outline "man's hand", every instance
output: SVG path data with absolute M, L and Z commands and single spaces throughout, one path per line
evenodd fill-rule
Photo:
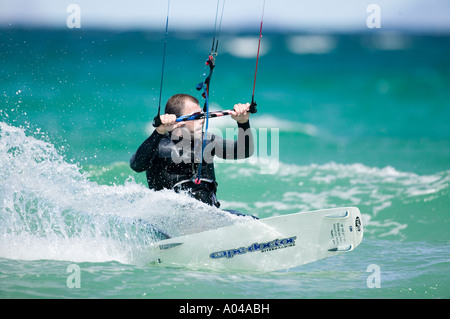
M 165 114 L 160 116 L 160 119 L 162 124 L 156 128 L 157 132 L 162 135 L 173 130 L 182 126 L 187 122 L 176 122 L 176 116 L 172 114 Z
M 248 122 L 250 114 L 249 110 L 250 104 L 250 103 L 243 104 L 239 103 L 234 105 L 234 109 L 232 113 L 231 111 L 231 117 L 239 123 L 242 124 Z

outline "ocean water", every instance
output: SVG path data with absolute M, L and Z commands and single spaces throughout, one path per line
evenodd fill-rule
M 245 299 L 348 298 L 450 298 L 450 250 L 449 246 L 450 196 L 450 36 L 379 31 L 356 34 L 297 34 L 269 33 L 264 34 L 255 95 L 259 111 L 250 118 L 257 142 L 255 157 L 242 162 L 222 161 L 216 165 L 219 187 L 218 196 L 223 208 L 236 209 L 260 218 L 341 206 L 358 206 L 362 213 L 365 230 L 363 243 L 351 252 L 292 269 L 272 273 L 218 272 L 195 269 L 162 269 L 149 266 L 144 247 L 158 238 L 137 221 L 146 220 L 174 235 L 224 226 L 235 221 L 219 211 L 172 191 L 154 192 L 147 189 L 144 175 L 132 172 L 128 164 L 129 158 L 152 131 L 151 122 L 157 111 L 163 43 L 163 32 L 86 30 L 0 29 L 0 298 L 226 298 Z M 254 34 L 225 34 L 221 35 L 211 90 L 211 110 L 230 109 L 234 103 L 250 101 L 254 75 L 256 43 Z M 169 33 L 163 91 L 163 103 L 173 94 L 183 92 L 200 97 L 194 86 L 204 78 L 211 34 Z M 210 120 L 210 130 L 225 137 L 233 137 L 235 124 L 227 118 Z

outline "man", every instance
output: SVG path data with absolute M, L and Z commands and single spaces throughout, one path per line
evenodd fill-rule
M 217 185 L 215 177 L 213 158 L 217 156 L 224 159 L 239 159 L 246 158 L 252 155 L 254 150 L 252 133 L 250 129 L 248 108 L 251 104 L 236 104 L 231 116 L 237 123 L 239 129 L 237 140 L 223 139 L 217 135 L 209 134 L 205 140 L 204 152 L 202 157 L 202 145 L 203 141 L 202 130 L 204 119 L 184 122 L 176 122 L 176 118 L 196 112 L 201 112 L 199 102 L 195 97 L 185 94 L 176 94 L 169 99 L 165 107 L 165 114 L 160 116 L 161 124 L 144 142 L 130 159 L 130 167 L 137 172 L 146 171 L 147 181 L 150 189 L 158 190 L 167 189 L 173 189 L 177 191 L 186 191 L 195 198 L 210 205 L 217 207 L 221 206 L 216 197 Z M 199 165 L 201 167 L 200 180 L 198 174 Z

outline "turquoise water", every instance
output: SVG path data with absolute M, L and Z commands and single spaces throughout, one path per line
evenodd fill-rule
M 151 121 L 157 110 L 163 39 L 161 32 L 118 32 L 95 30 L 33 30 L 1 29 L 0 34 L 0 237 L 0 296 L 4 298 L 380 298 L 450 298 L 449 199 L 450 165 L 450 38 L 445 36 L 384 32 L 336 35 L 303 35 L 268 33 L 264 35 L 256 88 L 258 112 L 250 118 L 257 140 L 257 155 L 243 163 L 223 162 L 217 163 L 218 195 L 223 207 L 253 214 L 260 218 L 339 206 L 358 206 L 362 213 L 365 233 L 363 243 L 352 252 L 285 271 L 270 273 L 213 272 L 195 269 L 161 269 L 146 265 L 145 246 L 155 238 L 133 222 L 139 218 L 147 220 L 174 234 L 217 227 L 230 223 L 227 217 L 184 196 L 166 192 L 155 193 L 147 189 L 144 175 L 132 172 L 128 165 L 129 158 L 151 131 Z M 247 102 L 251 98 L 255 61 L 246 52 L 256 51 L 254 35 L 222 34 L 211 89 L 211 110 L 227 109 L 237 102 Z M 208 34 L 169 33 L 163 99 L 181 91 L 199 96 L 194 86 L 202 80 L 211 39 Z M 226 119 L 212 119 L 209 127 L 219 135 L 233 134 L 225 128 L 236 125 Z M 80 288 L 70 288 L 68 266 L 75 264 L 80 270 Z M 372 264 L 379 267 L 379 287 L 371 288 Z

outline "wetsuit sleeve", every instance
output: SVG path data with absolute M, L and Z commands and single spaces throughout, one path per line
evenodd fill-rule
M 240 159 L 247 158 L 253 155 L 254 149 L 254 143 L 252 131 L 248 122 L 242 124 L 238 123 L 238 136 L 237 140 L 224 139 L 220 139 L 220 138 L 216 140 L 216 149 L 215 155 L 220 158 L 227 159 Z
M 158 151 L 158 146 L 161 139 L 166 135 L 161 135 L 155 130 L 150 137 L 146 139 L 138 149 L 135 154 L 133 154 L 130 160 L 130 168 L 137 172 L 142 172 L 146 170 L 150 167 L 152 162 L 156 156 Z

